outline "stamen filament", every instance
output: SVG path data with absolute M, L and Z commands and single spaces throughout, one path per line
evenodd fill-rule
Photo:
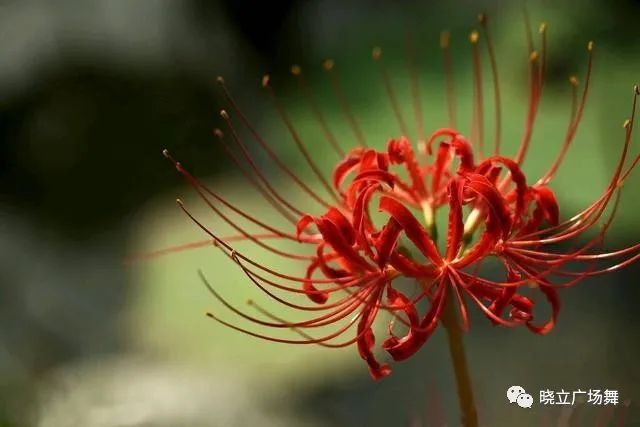
M 455 87 L 452 56 L 450 50 L 450 34 L 447 30 L 440 33 L 440 46 L 443 52 L 444 67 L 446 82 L 446 96 L 448 108 L 449 123 L 449 127 L 456 128 L 456 110 L 455 91 Z
M 332 59 L 328 59 L 323 62 L 323 67 L 330 77 L 330 82 L 335 95 L 340 105 L 344 115 L 345 115 L 356 138 L 356 139 L 361 146 L 366 147 L 367 145 L 364 135 L 354 116 L 351 111 L 350 107 L 338 76 L 333 69 L 334 69 L 335 63 Z
M 382 57 L 382 51 L 380 47 L 375 47 L 372 52 L 372 58 L 378 65 L 379 70 L 389 99 L 395 116 L 402 134 L 408 137 L 409 135 L 408 129 L 401 110 L 388 72 L 384 64 Z
M 302 93 L 306 101 L 324 133 L 330 145 L 341 159 L 345 156 L 345 152 L 340 146 L 335 136 L 329 127 L 317 103 L 316 102 L 309 85 L 303 75 L 300 66 L 294 64 L 291 68 L 291 72 L 298 82 Z

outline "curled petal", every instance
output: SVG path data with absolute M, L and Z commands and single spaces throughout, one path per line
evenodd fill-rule
M 380 234 L 375 240 L 375 246 L 377 253 L 378 266 L 382 268 L 386 265 L 392 252 L 396 247 L 399 236 L 402 230 L 398 223 L 394 218 L 390 218 Z
M 551 225 L 557 225 L 559 222 L 559 209 L 557 200 L 552 190 L 545 186 L 535 186 L 531 188 L 531 193 L 537 202 L 537 204 L 542 210 L 545 220 Z
M 369 246 L 368 232 L 373 227 L 370 217 L 368 208 L 371 198 L 380 187 L 378 184 L 370 184 L 360 192 L 355 202 L 353 210 L 353 228 L 356 234 L 356 240 L 362 249 L 372 258 L 375 256 Z
M 376 169 L 371 169 L 360 173 L 354 178 L 353 183 L 357 183 L 363 181 L 371 181 L 384 183 L 388 185 L 389 187 L 393 187 L 395 180 L 395 176 L 387 171 Z
M 546 297 L 551 306 L 552 313 L 550 318 L 547 322 L 540 326 L 534 325 L 530 322 L 527 323 L 527 327 L 532 331 L 538 334 L 543 335 L 548 333 L 555 325 L 560 308 L 561 304 L 557 291 L 552 286 L 540 285 L 539 288 L 540 290 Z
M 437 152 L 433 167 L 433 171 L 431 181 L 431 192 L 433 195 L 437 194 L 440 189 L 442 178 L 447 167 L 451 159 L 451 151 L 450 153 L 451 146 L 447 143 L 444 142 L 440 144 Z
M 418 221 L 404 205 L 393 199 L 385 196 L 380 198 L 380 210 L 389 213 L 398 223 L 404 231 L 407 236 L 424 255 L 437 265 L 442 265 L 442 259 L 435 244 L 424 227 Z
M 429 311 L 426 313 L 419 325 L 413 325 L 408 334 L 401 338 L 391 337 L 383 343 L 383 347 L 391 356 L 394 360 L 399 361 L 407 359 L 418 351 L 430 336 L 436 328 L 443 308 L 446 301 L 445 282 L 441 281 L 436 295 L 432 301 Z
M 348 174 L 358 167 L 362 157 L 363 153 L 363 149 L 360 147 L 352 150 L 348 154 L 335 168 L 332 176 L 333 184 L 336 190 L 340 191 L 342 184 L 346 178 Z
M 499 296 L 495 298 L 489 308 L 489 310 L 497 317 L 501 317 L 504 310 L 510 303 L 514 297 L 517 291 L 517 287 L 513 286 L 503 287 Z M 514 282 L 521 279 L 521 275 L 511 266 L 505 262 L 504 264 L 507 271 L 507 281 Z M 498 323 L 495 319 L 490 319 L 492 323 L 496 324 Z
M 412 183 L 412 187 L 417 193 L 419 198 L 424 199 L 427 195 L 425 184 L 425 178 L 419 166 L 407 137 L 402 137 L 398 139 L 393 139 L 388 142 L 388 151 L 390 162 L 397 164 L 404 164 Z
M 310 265 L 319 267 L 324 275 L 329 278 L 338 279 L 350 276 L 350 273 L 343 269 L 337 269 L 333 268 L 328 265 L 327 260 L 324 253 L 325 244 L 323 243 L 318 245 L 316 252 L 317 256 L 317 260 Z M 312 272 L 316 269 L 314 269 L 310 272 Z
M 349 245 L 353 245 L 355 241 L 355 235 L 354 230 L 348 219 L 338 209 L 331 207 L 328 211 L 323 217 L 328 220 L 335 225 L 338 229 L 342 236 Z
M 313 263 L 307 268 L 306 275 L 306 280 L 303 281 L 303 289 L 308 298 L 312 301 L 318 304 L 322 304 L 326 303 L 329 297 L 329 293 L 319 290 L 315 287 L 310 279 L 312 277 L 313 273 L 318 267 L 320 263 Z
M 300 241 L 300 235 L 307 229 L 310 224 L 314 222 L 314 220 L 313 216 L 309 215 L 304 215 L 298 221 L 296 225 L 296 236 Z
M 436 278 L 439 274 L 439 269 L 433 265 L 425 265 L 417 263 L 404 256 L 396 251 L 395 251 L 390 254 L 389 262 L 393 267 L 404 275 L 408 277 L 423 279 L 426 278 Z
M 552 190 L 545 186 L 540 185 L 536 185 L 528 189 L 527 198 L 527 202 L 535 202 L 535 207 L 528 220 L 518 231 L 518 235 L 522 236 L 536 231 L 545 220 L 552 226 L 558 225 L 559 221 L 559 209 L 557 201 Z
M 452 140 L 451 145 L 456 155 L 460 160 L 460 165 L 458 169 L 458 173 L 464 173 L 470 171 L 474 169 L 473 150 L 471 146 L 467 140 L 460 135 L 459 135 Z
M 483 175 L 473 173 L 466 176 L 465 190 L 479 196 L 481 200 L 488 210 L 487 215 L 487 223 L 490 223 L 497 228 L 491 228 L 494 230 L 499 230 L 502 237 L 506 237 L 509 233 L 511 229 L 511 218 L 502 195 L 494 185 Z
M 375 358 L 373 354 L 372 349 L 375 343 L 375 338 L 371 326 L 378 310 L 378 303 L 383 287 L 379 287 L 366 302 L 357 329 L 358 336 L 357 343 L 358 350 L 361 357 L 368 365 L 370 373 L 373 379 L 377 380 L 383 378 L 391 373 L 391 368 L 386 364 L 380 364 Z
M 508 158 L 501 156 L 493 156 L 486 159 L 476 167 L 477 173 L 484 175 L 491 170 L 493 165 L 497 163 L 505 166 L 509 170 L 511 179 L 512 179 L 516 186 L 516 206 L 514 214 L 514 221 L 519 221 L 523 213 L 525 205 L 525 198 L 527 191 L 526 177 L 516 162 Z
M 340 231 L 337 226 L 330 221 L 324 218 L 314 218 L 316 224 L 326 243 L 330 245 L 336 253 L 338 253 L 342 259 L 354 267 L 365 270 L 372 270 L 371 265 L 363 258 L 356 251 L 344 238 L 340 233 Z
M 435 140 L 441 137 L 446 136 L 450 137 L 449 145 L 454 151 L 460 161 L 460 165 L 457 172 L 464 173 L 472 171 L 474 168 L 473 149 L 470 144 L 461 134 L 454 130 L 449 128 L 443 128 L 436 131 L 431 135 L 426 144 L 426 149 L 428 154 L 431 155 L 433 151 L 431 147 Z
M 446 257 L 447 261 L 453 260 L 457 255 L 462 243 L 463 232 L 464 226 L 462 216 L 462 182 L 458 180 L 453 180 L 449 186 L 449 223 L 448 227 Z
M 387 351 L 401 347 L 407 342 L 412 342 L 416 340 L 414 335 L 416 334 L 415 329 L 419 327 L 419 317 L 415 306 L 412 301 L 403 294 L 388 286 L 387 289 L 387 307 L 393 310 L 399 310 L 405 313 L 409 324 L 409 329 L 406 335 L 401 337 L 392 336 L 383 342 L 382 347 Z

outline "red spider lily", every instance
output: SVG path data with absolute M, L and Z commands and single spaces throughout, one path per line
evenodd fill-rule
M 480 17 L 493 79 L 495 117 L 492 155 L 485 157 L 482 73 L 479 32 L 471 32 L 474 92 L 472 126 L 468 139 L 456 129 L 454 86 L 448 33 L 441 35 L 447 81 L 449 125 L 424 138 L 416 64 L 411 60 L 409 65 L 418 138 L 416 151 L 407 136 L 409 132 L 379 47 L 372 51 L 403 136 L 389 141 L 384 151 L 370 148 L 350 108 L 331 59 L 323 63 L 336 96 L 358 144 L 345 154 L 322 114 L 298 65 L 291 69 L 330 147 L 341 157 L 329 180 L 313 159 L 266 76 L 262 81 L 292 140 L 327 195 L 318 192 L 295 173 L 251 124 L 227 89 L 222 77 L 218 79 L 232 114 L 221 111 L 232 145 L 218 129 L 214 133 L 248 183 L 278 212 L 287 226 L 272 225 L 240 208 L 200 182 L 167 153 L 163 151 L 211 210 L 238 233 L 224 238 L 202 224 L 178 199 L 179 206 L 211 239 L 167 250 L 172 251 L 213 243 L 239 267 L 260 291 L 286 308 L 311 314 L 305 321 L 291 321 L 251 301 L 252 315 L 230 304 L 200 275 L 211 292 L 224 306 L 243 319 L 258 326 L 296 332 L 296 338 L 279 337 L 245 328 L 208 313 L 217 322 L 247 334 L 275 342 L 339 348 L 355 344 L 375 380 L 389 374 L 392 369 L 374 358 L 374 325 L 379 313 L 386 313 L 389 319 L 388 336 L 380 345 L 395 361 L 404 360 L 419 350 L 436 328 L 446 304 L 457 304 L 465 330 L 469 325 L 467 303 L 475 304 L 493 323 L 511 327 L 522 325 L 541 335 L 554 327 L 560 307 L 557 288 L 572 286 L 583 279 L 621 268 L 640 258 L 640 244 L 610 252 L 598 252 L 613 219 L 623 182 L 640 159 L 640 155 L 630 158 L 629 151 L 638 91 L 635 87 L 631 118 L 625 124 L 625 137 L 619 161 L 609 183 L 597 200 L 569 220 L 560 221 L 558 201 L 548 185 L 560 166 L 576 134 L 584 109 L 591 77 L 593 44 L 588 44 L 588 63 L 583 92 L 578 98 L 576 78 L 571 78 L 573 99 L 567 131 L 558 154 L 547 172 L 531 185 L 522 168 L 530 143 L 545 79 L 546 63 L 546 25 L 540 26 L 540 51 L 534 48 L 532 35 L 528 39 L 529 100 L 521 144 L 513 158 L 501 153 L 501 109 L 497 63 L 485 17 Z M 312 215 L 309 208 L 293 204 L 266 176 L 237 130 L 232 116 L 246 129 L 277 170 L 301 189 L 322 213 Z M 301 273 L 295 276 L 263 264 L 232 247 L 235 241 L 250 241 L 265 250 L 300 264 Z M 519 293 L 525 284 L 540 291 L 551 305 L 551 318 L 542 324 L 533 319 L 534 300 Z M 447 231 L 442 252 L 437 244 L 436 210 L 448 207 Z M 503 269 L 504 279 L 497 281 L 479 274 L 482 263 L 492 258 Z M 294 241 L 300 248 L 290 253 L 272 242 Z M 305 295 L 311 302 L 304 305 L 287 296 Z M 331 333 L 314 333 L 314 328 L 333 327 Z M 582 238 L 599 225 L 600 229 L 593 238 Z M 399 323 L 404 333 L 394 331 Z

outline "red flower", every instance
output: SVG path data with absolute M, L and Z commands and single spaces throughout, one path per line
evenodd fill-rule
M 631 119 L 626 122 L 621 157 L 609 183 L 594 203 L 568 220 L 560 221 L 559 203 L 548 185 L 569 149 L 583 114 L 590 80 L 593 44 L 588 45 L 589 59 L 582 96 L 577 96 L 577 79 L 572 77 L 573 107 L 564 141 L 554 162 L 543 176 L 532 184 L 521 169 L 529 147 L 543 86 L 546 67 L 546 26 L 541 26 L 541 51 L 529 47 L 529 105 L 520 147 L 513 158 L 501 153 L 501 116 L 498 72 L 485 18 L 481 16 L 494 84 L 495 120 L 492 155 L 484 157 L 481 65 L 479 57 L 479 32 L 471 33 L 474 70 L 474 110 L 469 138 L 456 130 L 454 95 L 448 33 L 441 37 L 447 73 L 450 126 L 436 130 L 428 139 L 423 136 L 420 101 L 415 66 L 410 66 L 418 132 L 417 152 L 406 135 L 389 140 L 384 150 L 369 148 L 350 109 L 331 60 L 324 65 L 358 145 L 345 154 L 328 126 L 297 66 L 291 68 L 330 145 L 341 158 L 329 180 L 315 163 L 265 76 L 263 84 L 310 170 L 327 193 L 324 197 L 293 172 L 249 122 L 227 90 L 223 80 L 218 79 L 235 118 L 245 127 L 278 170 L 309 196 L 309 206 L 294 205 L 269 179 L 254 160 L 226 110 L 221 112 L 235 149 L 228 144 L 221 130 L 214 132 L 243 176 L 289 225 L 276 227 L 241 209 L 207 187 L 164 152 L 213 212 L 238 232 L 235 236 L 221 237 L 206 227 L 179 201 L 180 207 L 211 239 L 218 248 L 238 265 L 257 288 L 286 308 L 309 313 L 307 320 L 291 321 L 252 302 L 257 314 L 249 314 L 231 305 L 201 276 L 214 296 L 231 311 L 255 325 L 296 332 L 296 338 L 261 333 L 209 315 L 222 324 L 255 337 L 289 344 L 313 344 L 333 348 L 355 344 L 375 380 L 391 373 L 390 367 L 374 358 L 374 325 L 381 312 L 388 320 L 388 336 L 380 346 L 396 361 L 408 358 L 421 348 L 435 329 L 446 304 L 457 304 L 465 329 L 468 325 L 467 304 L 475 304 L 493 323 L 508 326 L 525 325 L 535 333 L 546 334 L 555 324 L 560 307 L 557 288 L 574 285 L 582 279 L 624 267 L 640 257 L 640 243 L 614 252 L 599 252 L 600 245 L 613 219 L 622 184 L 640 157 L 630 158 L 629 148 L 638 91 L 635 87 Z M 300 274 L 288 274 L 261 263 L 232 247 L 236 240 L 248 240 L 267 251 L 300 264 Z M 520 293 L 525 284 L 540 291 L 550 304 L 552 313 L 547 321 L 539 324 L 533 316 L 534 300 Z M 403 135 L 409 134 L 379 48 L 373 51 Z M 436 211 L 442 208 L 449 209 L 443 251 L 437 245 Z M 481 267 L 489 259 L 502 270 L 503 279 L 485 275 Z M 274 240 L 297 242 L 299 249 L 291 253 L 273 244 Z M 297 303 L 286 296 L 306 295 L 310 303 Z M 596 227 L 601 226 L 594 238 L 581 238 Z M 334 328 L 331 333 L 313 333 L 328 325 Z M 242 222 L 263 230 L 259 233 L 250 232 Z M 314 203 L 321 214 L 308 213 Z M 597 261 L 609 261 L 607 266 L 597 266 Z

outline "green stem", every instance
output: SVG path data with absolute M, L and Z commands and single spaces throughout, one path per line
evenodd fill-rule
M 478 421 L 469 371 L 467 363 L 463 341 L 462 330 L 459 324 L 455 308 L 453 291 L 449 290 L 449 294 L 443 312 L 441 319 L 447 333 L 450 354 L 455 374 L 457 390 L 462 416 L 462 425 L 465 427 L 478 427 Z

